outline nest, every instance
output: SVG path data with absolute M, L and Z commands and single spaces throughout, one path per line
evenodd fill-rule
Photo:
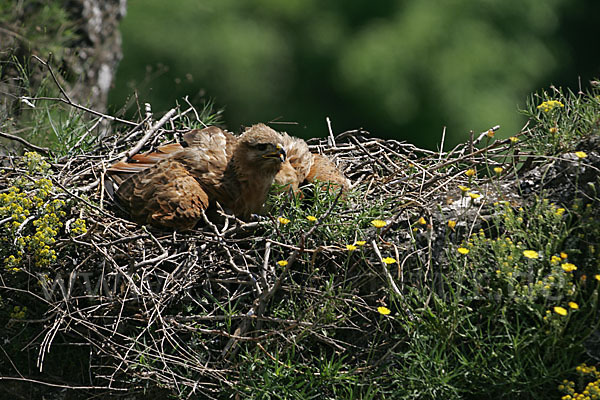
M 283 226 L 277 217 L 286 215 L 292 201 L 321 201 L 277 198 L 269 214 L 254 221 L 242 221 L 221 211 L 219 222 L 208 220 L 186 233 L 156 231 L 128 221 L 111 199 L 106 170 L 113 162 L 179 138 L 187 128 L 182 122 L 192 110 L 174 109 L 157 122 L 147 119 L 101 139 L 83 153 L 62 158 L 52 165 L 49 177 L 54 187 L 51 198 L 65 200 L 68 210 L 53 248 L 58 258 L 48 266 L 36 266 L 32 256 L 25 255 L 17 271 L 3 276 L 2 298 L 28 307 L 30 315 L 24 319 L 31 339 L 27 345 L 39 371 L 44 371 L 52 357 L 61 357 L 65 349 L 85 349 L 85 372 L 67 382 L 43 375 L 48 382 L 61 387 L 113 391 L 160 387 L 176 393 L 194 393 L 215 398 L 223 387 L 241 387 L 249 353 L 257 352 L 276 362 L 278 354 L 294 351 L 304 360 L 329 354 L 342 355 L 352 371 L 376 370 L 399 342 L 391 339 L 401 329 L 376 309 L 397 301 L 400 311 L 406 289 L 434 285 L 435 276 L 443 270 L 448 235 L 455 243 L 478 227 L 484 202 L 498 199 L 498 188 L 480 166 L 504 165 L 502 185 L 511 185 L 517 154 L 513 140 L 492 140 L 495 128 L 448 152 L 423 150 L 404 142 L 374 138 L 361 129 L 308 141 L 311 151 L 325 154 L 336 162 L 352 182 L 353 188 L 345 197 L 328 194 L 313 187 L 304 190 L 325 198 L 322 213 L 315 222 Z M 35 181 L 41 178 L 25 170 L 19 157 L 5 157 L 1 186 L 4 193 L 19 176 Z M 335 241 L 336 222 L 340 227 L 355 224 L 359 214 L 365 223 L 356 227 L 355 236 Z M 479 188 L 478 196 L 467 197 L 456 187 L 462 185 Z M 86 220 L 87 233 L 73 234 L 75 219 Z M 386 226 L 378 228 L 369 223 L 374 219 L 384 219 Z M 464 174 L 479 165 L 479 177 Z M 448 229 L 447 220 L 458 220 L 458 225 Z M 14 238 L 27 230 L 28 220 Z

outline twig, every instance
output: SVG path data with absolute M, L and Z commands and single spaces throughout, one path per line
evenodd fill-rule
M 124 153 L 124 156 L 121 161 L 125 161 L 132 156 L 138 152 L 145 144 L 154 133 L 161 127 L 175 114 L 177 110 L 173 108 L 164 115 L 159 121 L 155 123 L 137 143 L 137 144 L 128 151 Z
M 401 292 L 395 283 L 392 276 L 388 269 L 387 264 L 383 263 L 382 257 L 376 242 L 375 240 L 372 240 L 371 244 L 380 262 L 383 271 L 388 283 L 394 292 L 398 297 L 403 298 L 403 296 Z
M 326 121 L 328 129 L 329 134 L 328 139 L 328 144 L 329 146 L 334 148 L 337 147 L 335 139 L 332 128 L 331 121 L 329 117 L 326 117 Z
M 133 126 L 137 125 L 136 123 L 126 120 L 108 115 L 89 108 L 78 104 L 73 102 L 68 96 L 56 78 L 52 69 L 49 63 L 34 55 L 33 57 L 43 65 L 49 70 L 54 80 L 62 94 L 66 97 L 65 98 L 45 97 L 31 97 L 23 96 L 22 98 L 26 99 L 30 101 L 35 100 L 42 100 L 59 101 L 70 105 L 91 114 L 102 117 L 109 120 Z
M 43 155 L 48 156 L 50 151 L 48 148 L 35 145 L 18 136 L 13 135 L 11 134 L 0 132 L 0 136 L 14 141 L 17 141 L 29 148 L 33 150 L 43 154 Z

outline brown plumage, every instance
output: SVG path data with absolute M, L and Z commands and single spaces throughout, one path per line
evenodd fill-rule
M 263 124 L 256 124 L 239 136 L 235 136 L 214 126 L 186 133 L 184 137 L 187 147 L 176 143 L 159 147 L 157 152 L 143 155 L 134 155 L 130 162 L 118 162 L 108 169 L 114 181 L 120 184 L 116 194 L 119 201 L 129 212 L 134 221 L 162 228 L 181 230 L 191 229 L 202 216 L 202 212 L 212 203 L 216 201 L 238 217 L 246 219 L 252 214 L 261 212 L 272 182 L 290 186 L 295 192 L 303 181 L 329 181 L 345 190 L 348 186 L 348 181 L 329 159 L 319 155 L 311 154 L 304 140 L 291 137 L 285 133 L 280 134 Z

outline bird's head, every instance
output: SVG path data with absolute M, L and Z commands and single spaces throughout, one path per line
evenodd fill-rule
M 282 164 L 286 159 L 286 153 L 283 147 L 281 135 L 264 124 L 257 124 L 247 129 L 239 138 L 238 154 L 235 156 L 238 160 L 243 159 L 245 164 L 249 166 L 258 167 L 265 170 L 277 172 Z

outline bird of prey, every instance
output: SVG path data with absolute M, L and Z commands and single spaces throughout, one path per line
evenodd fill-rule
M 161 146 L 153 153 L 134 155 L 129 162 L 119 162 L 110 167 L 108 171 L 115 182 L 119 184 L 116 196 L 120 204 L 125 207 L 134 221 L 141 224 L 148 224 L 159 228 L 183 231 L 194 227 L 206 209 L 215 202 L 242 219 L 246 219 L 262 210 L 269 190 L 274 182 L 296 191 L 302 182 L 327 181 L 344 190 L 348 188 L 349 182 L 330 160 L 323 156 L 311 153 L 303 140 L 276 131 L 263 124 L 257 124 L 247 129 L 240 137 L 214 126 L 184 133 L 184 145 L 177 143 Z

